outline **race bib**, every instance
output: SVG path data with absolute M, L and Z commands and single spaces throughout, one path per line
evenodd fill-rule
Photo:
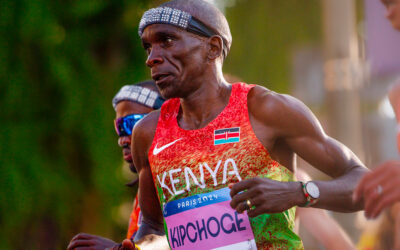
M 238 249 L 257 249 L 247 213 L 239 214 L 229 206 L 231 198 L 229 194 L 230 190 L 228 187 L 208 193 L 195 195 L 166 203 L 163 211 L 168 231 L 168 239 L 172 249 L 188 249 L 192 250 L 199 249 L 216 249 L 220 250 L 225 249 L 233 250 Z

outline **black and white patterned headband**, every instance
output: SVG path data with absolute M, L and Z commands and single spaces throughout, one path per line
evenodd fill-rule
M 113 104 L 114 109 L 116 109 L 117 104 L 122 101 L 129 101 L 136 102 L 138 103 L 154 109 L 158 109 L 161 107 L 165 100 L 155 91 L 140 86 L 132 85 L 125 85 L 127 86 L 123 86 L 120 90 L 115 96 L 112 101 L 112 106 Z
M 187 12 L 178 9 L 167 7 L 157 7 L 149 10 L 144 13 L 139 24 L 139 36 L 141 37 L 145 28 L 152 24 L 169 24 L 183 29 L 189 32 L 202 36 L 206 37 L 210 37 L 214 35 L 219 35 L 223 39 L 224 47 L 223 49 L 224 57 L 226 57 L 228 48 L 225 39 L 219 34 L 207 26 L 202 22 Z

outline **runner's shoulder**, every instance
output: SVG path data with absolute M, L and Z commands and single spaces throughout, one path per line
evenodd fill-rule
M 289 95 L 285 94 L 281 94 L 268 89 L 262 86 L 256 85 L 249 93 L 248 98 L 248 102 L 249 112 L 259 120 L 272 119 L 276 121 L 279 118 L 288 118 L 292 115 L 295 115 L 299 110 L 303 110 L 305 106 L 302 102 L 295 98 Z
M 248 103 L 249 115 L 253 118 L 260 122 L 278 130 L 282 136 L 285 136 L 302 133 L 309 133 L 313 134 L 317 131 L 321 131 L 321 127 L 318 120 L 309 108 L 305 104 L 295 97 L 285 94 L 280 94 L 272 91 L 260 86 L 256 86 L 249 92 Z
M 136 124 L 133 130 L 134 141 L 138 140 L 142 142 L 151 143 L 154 137 L 157 126 L 158 121 L 160 114 L 160 110 L 157 110 L 153 111 L 148 114 Z

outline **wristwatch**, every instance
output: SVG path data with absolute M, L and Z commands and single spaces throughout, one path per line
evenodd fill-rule
M 301 185 L 302 183 L 302 188 L 304 195 L 306 199 L 306 203 L 300 207 L 308 207 L 312 205 L 316 204 L 320 196 L 320 192 L 318 187 L 314 182 L 310 181 L 305 183 L 300 181 Z

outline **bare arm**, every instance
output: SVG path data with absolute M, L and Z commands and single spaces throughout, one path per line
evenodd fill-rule
M 139 177 L 139 202 L 143 216 L 142 225 L 139 229 L 135 238 L 135 241 L 139 241 L 145 236 L 150 234 L 159 235 L 164 235 L 163 220 L 160 204 L 157 195 L 148 158 L 148 152 L 154 137 L 159 114 L 159 110 L 151 113 L 140 121 L 135 127 L 133 131 L 132 143 L 131 147 L 134 164 L 137 169 Z
M 95 249 L 103 249 L 115 247 L 119 244 L 111 240 L 100 236 L 83 233 L 79 233 L 72 238 L 67 248 L 67 250 L 80 249 L 90 248 Z
M 295 171 L 295 164 L 294 155 L 297 154 L 316 168 L 335 179 L 328 181 L 315 181 L 320 191 L 320 198 L 315 207 L 342 212 L 350 212 L 362 209 L 362 203 L 353 204 L 352 199 L 352 193 L 358 180 L 368 171 L 354 154 L 345 146 L 325 134 L 317 119 L 305 105 L 295 98 L 270 92 L 261 87 L 257 86 L 250 91 L 248 99 L 249 114 L 251 123 L 257 137 L 270 153 L 272 157 L 290 170 Z M 262 203 L 260 208 L 249 212 L 249 216 L 255 216 L 262 213 L 283 211 L 293 206 L 305 204 L 305 199 L 301 187 L 298 183 L 289 182 L 283 183 L 270 180 L 257 178 L 253 183 L 247 180 L 233 186 L 231 194 L 233 198 L 232 206 L 240 212 L 245 208 L 239 204 L 250 198 L 258 201 L 262 199 L 269 202 Z M 250 188 L 255 189 L 245 195 L 237 193 Z M 282 200 L 281 195 L 287 198 Z M 238 198 L 233 197 L 238 194 Z

